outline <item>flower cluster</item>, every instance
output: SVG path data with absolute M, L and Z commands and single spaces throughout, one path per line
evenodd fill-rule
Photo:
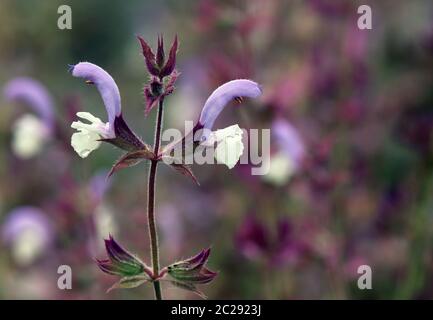
M 109 118 L 107 123 L 87 112 L 78 112 L 76 116 L 88 122 L 76 121 L 70 126 L 78 131 L 72 135 L 71 144 L 76 152 L 83 158 L 87 156 L 101 145 L 101 142 L 108 142 L 128 152 L 113 166 L 112 174 L 116 170 L 136 164 L 142 160 L 160 159 L 174 156 L 176 148 L 181 148 L 184 157 L 185 141 L 193 142 L 194 146 L 211 147 L 216 147 L 214 155 L 218 163 L 224 164 L 230 169 L 235 166 L 243 152 L 242 131 L 238 124 L 233 125 L 220 130 L 212 131 L 216 119 L 230 101 L 242 101 L 242 97 L 256 98 L 262 94 L 261 87 L 255 82 L 245 79 L 232 80 L 218 87 L 207 99 L 193 131 L 177 143 L 163 147 L 161 154 L 156 155 L 152 153 L 151 148 L 146 144 L 129 128 L 122 115 L 120 94 L 114 79 L 104 70 L 98 66 L 88 62 L 82 62 L 70 67 L 70 71 L 74 77 L 84 78 L 87 84 L 95 85 L 99 91 Z M 145 114 L 148 114 L 156 102 L 173 92 L 178 74 L 174 68 L 178 43 L 176 36 L 171 48 L 168 60 L 165 62 L 162 37 L 158 41 L 158 50 L 156 56 L 148 45 L 140 36 L 139 38 L 148 71 L 152 76 L 151 82 L 144 89 L 146 100 Z M 183 173 L 190 173 L 189 169 L 180 162 L 172 166 Z M 164 87 L 161 83 L 166 76 L 170 78 Z
M 237 124 L 220 130 L 212 131 L 215 121 L 227 104 L 233 100 L 241 102 L 243 97 L 255 98 L 261 95 L 261 87 L 256 83 L 247 79 L 232 80 L 218 87 L 209 97 L 205 103 L 198 121 L 192 131 L 174 144 L 159 148 L 164 98 L 174 92 L 174 85 L 179 74 L 175 69 L 178 41 L 176 36 L 166 60 L 164 51 L 163 38 L 159 36 L 157 53 L 155 54 L 143 38 L 138 37 L 151 79 L 144 89 L 144 95 L 146 100 L 145 115 L 159 102 L 155 141 L 155 147 L 148 146 L 128 126 L 122 115 L 120 92 L 114 80 L 103 68 L 88 62 L 81 62 L 69 68 L 73 76 L 85 79 L 87 84 L 95 85 L 101 95 L 107 114 L 108 121 L 104 122 L 88 112 L 78 112 L 76 116 L 88 122 L 74 121 L 70 127 L 78 131 L 71 136 L 71 145 L 83 159 L 100 146 L 102 142 L 107 142 L 127 152 L 113 165 L 109 175 L 120 169 L 132 166 L 144 160 L 148 160 L 152 163 L 149 175 L 148 205 L 149 229 L 151 236 L 152 269 L 121 246 L 110 236 L 105 242 L 108 259 L 97 260 L 98 265 L 103 272 L 120 277 L 119 281 L 110 288 L 133 288 L 147 282 L 153 282 L 156 298 L 161 299 L 159 282 L 169 275 L 171 284 L 204 296 L 196 287 L 197 284 L 205 284 L 213 280 L 218 274 L 205 267 L 210 254 L 210 249 L 203 250 L 194 257 L 174 263 L 159 271 L 158 251 L 155 233 L 151 234 L 154 227 L 153 208 L 155 169 L 158 162 L 174 155 L 177 148 L 185 148 L 185 141 L 192 138 L 193 146 L 207 148 L 216 146 L 214 155 L 218 163 L 223 163 L 231 169 L 235 166 L 243 152 L 242 131 Z M 183 174 L 191 177 L 197 182 L 190 168 L 181 161 L 180 163 L 170 163 L 172 167 Z

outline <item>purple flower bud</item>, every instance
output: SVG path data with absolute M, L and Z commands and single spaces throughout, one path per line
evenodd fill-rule
M 155 55 L 152 50 L 151 48 L 143 38 L 139 36 L 137 36 L 142 48 L 142 53 L 145 59 L 146 66 L 150 74 L 154 76 L 158 76 L 160 71 L 156 63 Z
M 156 105 L 163 92 L 163 87 L 162 83 L 157 79 L 159 78 L 154 77 L 150 83 L 144 87 L 144 95 L 146 103 L 145 110 L 145 116 L 147 116 L 150 112 Z
M 121 112 L 121 100 L 119 90 L 113 78 L 102 68 L 94 64 L 87 62 L 80 62 L 71 68 L 72 76 L 86 79 L 88 83 L 95 84 L 102 98 L 108 115 L 109 129 L 114 137 L 114 122 L 116 117 L 120 116 Z
M 262 91 L 258 84 L 250 80 L 242 79 L 233 80 L 226 83 L 217 88 L 208 98 L 203 108 L 200 116 L 199 123 L 205 128 L 211 130 L 216 119 L 227 104 L 230 101 L 240 97 L 246 97 L 255 98 L 261 95 Z
M 54 114 L 53 101 L 51 96 L 45 87 L 39 82 L 33 79 L 25 77 L 20 77 L 12 80 L 7 83 L 4 88 L 4 94 L 7 100 L 12 101 L 21 101 L 25 103 L 35 111 L 40 116 L 47 128 L 52 129 L 54 125 Z
M 98 265 L 101 270 L 106 273 L 123 277 L 128 277 L 147 274 L 150 278 L 152 275 L 152 273 L 148 267 L 138 258 L 127 251 L 116 242 L 110 234 L 109 239 L 104 240 L 106 249 L 108 255 L 108 259 L 100 260 L 96 259 Z
M 166 63 L 162 69 L 161 68 L 160 77 L 162 78 L 169 75 L 174 71 L 176 64 L 176 57 L 178 46 L 178 40 L 177 35 L 176 35 L 170 50 L 168 59 Z

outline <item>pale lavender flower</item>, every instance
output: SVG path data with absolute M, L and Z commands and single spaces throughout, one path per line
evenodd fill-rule
M 45 213 L 38 208 L 29 206 L 22 206 L 15 209 L 8 213 L 5 221 L 2 226 L 2 240 L 10 247 L 13 257 L 18 264 L 27 265 L 31 263 L 50 246 L 53 238 L 53 227 Z
M 119 90 L 114 80 L 105 70 L 98 66 L 88 62 L 81 62 L 71 68 L 71 72 L 74 77 L 84 78 L 89 84 L 94 84 L 97 88 L 103 100 L 108 116 L 108 123 L 107 130 L 104 134 L 106 138 L 110 137 L 112 138 L 115 136 L 114 129 L 114 121 L 116 116 L 120 116 L 121 112 L 121 100 Z
M 199 121 L 200 125 L 205 128 L 211 130 L 217 117 L 228 103 L 229 102 L 235 99 L 239 99 L 243 97 L 256 98 L 262 94 L 261 87 L 256 83 L 250 80 L 244 79 L 240 79 L 236 80 L 233 80 L 226 83 L 217 88 L 208 98 L 202 110 Z
M 211 132 L 213 126 L 216 119 L 228 103 L 233 100 L 241 102 L 243 97 L 256 98 L 261 95 L 262 91 L 260 86 L 256 83 L 250 80 L 242 79 L 238 79 L 227 82 L 216 89 L 209 97 L 205 103 L 200 116 L 199 121 L 195 128 L 200 133 L 199 137 L 195 136 L 194 139 L 200 140 L 203 146 L 210 146 L 217 145 L 214 154 L 215 158 L 218 163 L 224 164 L 231 169 L 238 161 L 243 152 L 244 147 L 242 141 L 242 131 L 238 124 L 233 125 L 226 128 Z
M 107 141 L 123 149 L 130 151 L 142 148 L 144 145 L 141 141 L 129 128 L 123 119 L 121 111 L 121 100 L 119 90 L 113 78 L 102 68 L 94 64 L 87 62 L 82 62 L 70 67 L 70 71 L 74 77 L 84 78 L 88 84 L 94 84 L 97 88 L 102 98 L 108 117 L 108 122 L 104 123 L 98 118 L 87 112 L 78 112 L 77 116 L 90 122 L 89 124 L 78 121 L 72 123 L 71 127 L 78 131 L 71 136 L 71 144 L 76 152 L 83 158 L 87 157 L 91 152 L 99 147 L 102 141 Z

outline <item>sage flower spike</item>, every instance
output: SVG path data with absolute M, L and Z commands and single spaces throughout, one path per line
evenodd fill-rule
M 84 78 L 88 84 L 92 84 L 96 86 L 101 96 L 108 115 L 108 122 L 105 123 L 88 112 L 78 112 L 76 116 L 89 122 L 87 123 L 77 121 L 72 123 L 71 127 L 78 131 L 71 136 L 71 144 L 75 151 L 83 158 L 87 157 L 91 152 L 99 147 L 102 140 L 111 143 L 122 149 L 129 151 L 133 151 L 138 150 L 144 147 L 144 143 L 131 131 L 122 117 L 121 108 L 121 100 L 119 90 L 113 78 L 102 68 L 94 64 L 87 62 L 82 62 L 75 65 L 71 66 L 70 71 L 74 77 Z
M 237 124 L 212 132 L 211 131 L 215 121 L 226 105 L 232 100 L 242 101 L 242 97 L 256 98 L 261 95 L 262 91 L 260 86 L 256 83 L 250 80 L 244 79 L 238 79 L 227 82 L 216 89 L 208 98 L 202 110 L 197 128 L 202 130 L 202 135 L 198 138 L 202 145 L 207 146 L 212 146 L 217 143 L 214 155 L 218 163 L 225 164 L 229 169 L 233 168 L 238 161 L 243 152 L 244 148 L 242 141 L 242 130 Z

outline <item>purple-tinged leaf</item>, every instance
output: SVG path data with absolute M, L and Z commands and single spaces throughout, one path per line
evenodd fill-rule
M 196 294 L 202 298 L 203 299 L 207 299 L 207 297 L 204 293 L 197 289 L 195 285 L 191 283 L 187 283 L 178 281 L 170 281 L 170 283 L 174 286 L 184 290 L 192 292 Z
M 199 182 L 192 171 L 192 170 L 188 165 L 180 164 L 171 164 L 170 166 L 177 171 L 183 175 L 189 177 L 199 186 L 200 186 L 200 184 Z
M 145 147 L 147 148 L 135 151 L 134 151 L 127 153 L 120 158 L 113 166 L 108 174 L 108 177 L 110 177 L 116 172 L 121 169 L 133 166 L 139 163 L 144 160 L 150 160 L 154 159 L 154 155 L 152 151 L 151 151 L 149 147 Z

